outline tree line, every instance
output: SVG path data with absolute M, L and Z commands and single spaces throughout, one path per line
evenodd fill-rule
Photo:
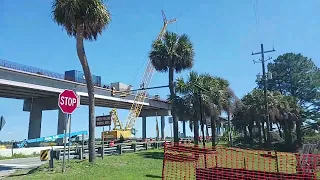
M 178 143 L 178 119 L 184 121 L 188 121 L 191 129 L 194 133 L 195 144 L 198 144 L 199 134 L 199 125 L 203 126 L 206 125 L 206 132 L 209 132 L 206 119 L 210 118 L 211 130 L 212 135 L 216 134 L 216 128 L 222 113 L 226 113 L 228 121 L 228 130 L 230 134 L 232 128 L 237 132 L 242 134 L 244 138 L 241 143 L 248 144 L 252 147 L 256 144 L 260 148 L 274 148 L 267 145 L 268 137 L 271 143 L 276 139 L 277 133 L 284 141 L 283 150 L 294 150 L 301 146 L 303 135 L 301 128 L 304 121 L 309 120 L 320 121 L 319 103 L 320 101 L 320 73 L 319 69 L 311 59 L 300 54 L 290 53 L 286 53 L 278 57 L 272 62 L 268 64 L 268 71 L 272 74 L 272 78 L 267 80 L 267 99 L 268 113 L 265 112 L 265 101 L 263 91 L 263 84 L 261 80 L 257 80 L 257 87 L 240 99 L 235 94 L 229 84 L 228 80 L 205 73 L 200 73 L 193 71 L 190 72 L 187 79 L 182 78 L 174 79 L 174 74 L 193 67 L 194 61 L 194 52 L 192 42 L 186 34 L 181 35 L 171 32 L 167 32 L 163 40 L 159 40 L 154 43 L 149 57 L 157 71 L 162 72 L 169 72 L 169 79 L 170 99 L 172 106 L 172 112 L 174 131 L 174 141 Z M 196 85 L 201 86 L 205 91 L 200 94 Z M 212 145 L 216 145 L 216 136 L 212 136 Z M 270 124 L 267 124 L 267 116 L 270 120 Z M 267 131 L 267 126 L 269 126 L 272 131 Z M 203 117 L 201 122 L 201 114 Z

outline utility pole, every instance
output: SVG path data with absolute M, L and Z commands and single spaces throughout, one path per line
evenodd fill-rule
M 265 114 L 267 125 L 267 146 L 270 147 L 271 147 L 271 138 L 270 133 L 272 126 L 273 125 L 270 125 L 269 111 L 268 108 L 267 90 L 267 79 L 265 67 L 265 62 L 270 60 L 273 58 L 269 58 L 265 60 L 264 55 L 266 53 L 275 52 L 274 47 L 272 50 L 266 51 L 264 49 L 263 44 L 261 44 L 261 52 L 253 53 L 253 51 L 251 55 L 256 55 L 261 54 L 261 60 L 259 61 L 254 61 L 254 63 L 261 63 L 262 65 L 262 77 L 264 85 L 264 98 Z

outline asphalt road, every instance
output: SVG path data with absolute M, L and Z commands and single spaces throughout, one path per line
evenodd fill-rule
M 45 161 L 41 162 L 39 157 L 33 157 L 31 158 L 20 158 L 16 159 L 0 160 L 0 178 L 4 176 L 7 176 L 14 172 L 18 169 L 28 169 L 35 168 L 47 162 Z

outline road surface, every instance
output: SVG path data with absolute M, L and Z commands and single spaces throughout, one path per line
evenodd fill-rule
M 21 169 L 28 169 L 35 168 L 47 162 L 45 161 L 41 162 L 39 157 L 33 157 L 31 158 L 20 158 L 16 159 L 0 160 L 0 178 L 4 176 L 7 176 L 16 171 L 14 170 Z

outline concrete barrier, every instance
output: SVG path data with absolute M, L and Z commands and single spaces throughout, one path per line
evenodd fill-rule
M 63 148 L 63 146 L 49 146 L 45 147 L 34 147 L 24 148 L 8 149 L 0 149 L 0 156 L 5 157 L 11 157 L 13 153 L 14 154 L 21 154 L 25 155 L 40 154 L 40 152 L 41 150 L 50 149 L 52 148 L 55 149 Z

